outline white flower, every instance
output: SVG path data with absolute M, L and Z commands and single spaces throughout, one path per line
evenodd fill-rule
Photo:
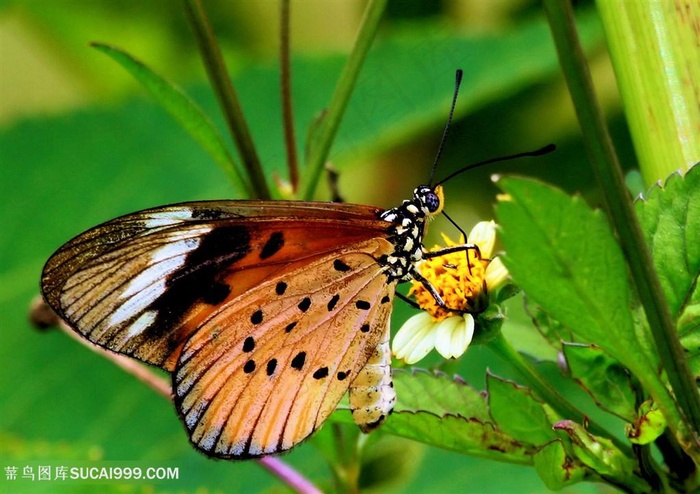
M 411 364 L 418 362 L 434 348 L 445 358 L 456 358 L 464 354 L 472 340 L 475 328 L 474 314 L 482 312 L 488 305 L 488 294 L 503 284 L 509 274 L 500 259 L 489 259 L 495 246 L 496 226 L 494 221 L 478 223 L 469 234 L 469 242 L 478 246 L 480 257 L 476 250 L 461 251 L 426 259 L 419 266 L 420 274 L 434 286 L 448 307 L 456 310 L 450 311 L 438 306 L 434 297 L 420 282 L 413 281 L 409 292 L 423 310 L 407 320 L 394 337 L 392 344 L 392 351 L 395 357 Z M 442 235 L 447 246 L 461 245 Z

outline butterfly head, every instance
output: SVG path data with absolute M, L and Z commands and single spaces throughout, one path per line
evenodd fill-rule
M 444 204 L 444 195 L 442 187 L 440 185 L 433 187 L 426 185 L 422 185 L 414 189 L 414 199 L 426 217 L 431 217 L 437 215 L 442 211 Z

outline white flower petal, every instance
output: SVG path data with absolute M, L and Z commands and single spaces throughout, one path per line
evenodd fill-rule
M 460 333 L 465 332 L 459 327 L 464 325 L 464 319 L 460 316 L 451 316 L 438 323 L 435 332 L 436 333 L 435 348 L 444 358 L 451 358 L 455 357 L 452 350 L 453 344 L 453 338 Z
M 474 226 L 469 234 L 468 239 L 469 242 L 478 245 L 483 258 L 489 258 L 494 249 L 496 238 L 496 225 L 494 221 L 491 221 L 483 221 L 478 223 Z
M 471 314 L 465 314 L 461 316 L 452 316 L 447 318 L 439 323 L 435 331 L 436 335 L 435 346 L 436 350 L 445 358 L 455 358 L 461 356 L 467 349 L 472 339 L 474 331 L 474 320 Z
M 488 289 L 492 291 L 504 284 L 509 275 L 509 274 L 507 269 L 499 257 L 495 257 L 489 264 L 485 272 L 484 276 Z
M 434 325 L 432 318 L 427 312 L 421 311 L 421 312 L 409 318 L 403 325 L 396 334 L 392 342 L 392 351 L 397 358 L 405 361 L 410 364 L 418 361 L 429 352 L 433 345 L 431 341 L 424 341 L 427 334 L 431 333 Z M 427 351 L 422 347 L 429 345 Z M 422 356 L 415 357 L 422 353 Z
M 432 318 L 427 312 L 422 311 L 407 319 L 398 331 L 394 337 L 392 344 L 393 351 L 396 352 L 401 348 L 405 346 L 414 338 L 421 328 L 432 323 Z
M 416 338 L 416 343 L 415 345 L 403 360 L 408 364 L 413 364 L 419 361 L 427 355 L 434 347 L 436 334 L 434 328 L 434 323 L 430 326 L 422 328 L 420 335 L 420 338 Z

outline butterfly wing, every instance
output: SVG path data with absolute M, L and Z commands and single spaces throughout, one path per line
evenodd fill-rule
M 386 236 L 386 222 L 377 219 L 377 208 L 355 205 L 282 201 L 211 201 L 180 204 L 147 210 L 121 217 L 87 231 L 61 247 L 47 262 L 42 275 L 42 291 L 47 302 L 72 327 L 92 342 L 114 351 L 128 355 L 172 371 L 183 346 L 190 336 L 210 314 L 292 262 L 301 262 L 373 238 Z
M 228 458 L 249 458 L 288 450 L 311 434 L 329 415 L 372 355 L 384 336 L 391 311 L 395 282 L 388 283 L 376 259 L 391 252 L 393 248 L 388 241 L 378 238 L 304 260 L 289 263 L 253 288 L 220 307 L 206 318 L 184 346 L 173 376 L 176 404 L 194 445 L 209 455 Z

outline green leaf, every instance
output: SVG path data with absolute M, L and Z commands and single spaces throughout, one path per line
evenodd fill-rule
M 586 475 L 587 471 L 585 467 L 579 462 L 574 460 L 568 456 L 562 441 L 558 439 L 547 444 L 540 449 L 533 457 L 535 469 L 545 485 L 552 490 L 559 490 L 565 487 L 582 481 Z
M 451 379 L 443 374 L 435 374 L 420 370 L 407 371 L 396 369 L 393 378 L 398 400 L 393 413 L 381 427 L 381 431 L 461 453 L 497 460 L 525 464 L 531 464 L 531 455 L 534 450 L 532 445 L 515 439 L 497 428 L 490 420 L 485 395 L 457 379 Z M 332 416 L 337 420 L 348 423 L 353 422 L 346 403 Z
M 626 436 L 632 443 L 645 445 L 651 443 L 661 436 L 667 426 L 666 420 L 656 404 L 649 399 L 640 406 L 637 418 L 633 422 L 626 425 Z
M 636 472 L 636 460 L 626 456 L 607 439 L 592 435 L 581 425 L 569 420 L 565 420 L 555 424 L 555 428 L 565 432 L 571 440 L 574 454 L 576 458 L 599 475 L 616 479 L 616 483 L 628 486 L 632 492 L 651 492 L 650 488 L 640 477 Z
M 541 445 L 558 438 L 552 429 L 552 423 L 543 404 L 534 398 L 530 390 L 515 383 L 497 377 L 491 374 L 487 374 L 488 403 L 491 416 L 500 429 L 518 440 L 535 445 Z
M 573 336 L 571 331 L 536 304 L 531 303 L 527 300 L 527 311 L 531 318 L 532 323 L 545 340 L 557 350 L 561 350 L 562 346 L 562 341 L 573 341 Z
M 696 381 L 700 381 L 700 327 L 698 327 L 699 322 L 695 322 L 694 326 L 690 326 L 684 335 L 681 337 L 680 341 L 682 345 L 687 351 L 686 355 L 689 361 L 689 364 Z M 700 321 L 700 310 L 694 314 L 696 321 Z
M 516 440 L 507 434 L 499 430 L 491 422 L 482 422 L 477 419 L 459 416 L 448 415 L 440 417 L 428 412 L 395 412 L 382 427 L 382 431 L 445 449 L 454 451 L 462 454 L 499 461 L 523 464 L 530 464 L 532 454 L 534 450 L 533 446 Z
M 635 206 L 647 240 L 651 248 L 655 265 L 672 313 L 677 320 L 691 301 L 690 295 L 696 287 L 700 268 L 700 244 L 697 240 L 700 236 L 700 166 L 695 165 L 684 177 L 677 173 L 670 176 L 663 187 L 655 186 L 647 193 L 645 198 L 636 202 Z
M 698 353 L 697 334 L 700 329 L 700 288 L 697 281 L 700 276 L 700 198 L 700 166 L 695 165 L 684 177 L 677 173 L 670 176 L 662 188 L 659 184 L 652 188 L 643 199 L 636 202 L 635 207 L 647 241 L 651 249 L 654 265 L 657 271 L 672 314 L 677 323 L 677 328 L 682 339 L 692 346 L 685 348 L 693 352 L 694 356 Z
M 239 168 L 227 149 L 221 136 L 212 122 L 191 99 L 171 82 L 158 75 L 150 68 L 129 54 L 119 48 L 101 43 L 93 43 L 92 46 L 109 56 L 135 77 L 154 98 L 212 158 L 228 175 L 237 191 L 250 197 L 250 187 L 245 172 Z
M 592 211 L 580 197 L 569 197 L 560 190 L 533 180 L 511 178 L 499 181 L 499 185 L 509 196 L 498 204 L 496 212 L 502 227 L 501 238 L 506 250 L 503 260 L 517 285 L 522 287 L 528 297 L 575 333 L 580 340 L 598 345 L 615 358 L 638 374 L 653 373 L 653 357 L 637 335 L 630 309 L 632 300 L 624 258 L 604 217 L 599 211 Z
M 399 401 L 394 412 L 415 412 L 428 411 L 438 416 L 451 415 L 457 415 L 483 421 L 489 421 L 490 418 L 483 393 L 462 382 L 458 378 L 452 379 L 447 375 L 439 373 L 432 373 L 419 369 L 408 371 L 398 369 L 394 371 L 394 383 Z
M 593 345 L 564 344 L 563 348 L 565 357 L 574 379 L 596 402 L 598 406 L 628 421 L 632 421 L 636 417 L 635 394 L 628 371 L 616 361 L 599 348 Z

